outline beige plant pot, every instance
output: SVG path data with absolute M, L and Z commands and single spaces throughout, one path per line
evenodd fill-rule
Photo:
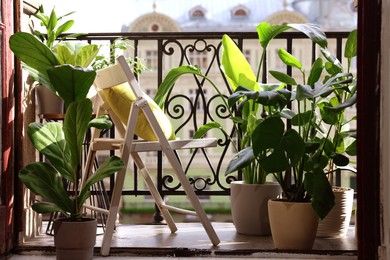
M 271 233 L 270 229 L 267 204 L 269 199 L 276 198 L 281 194 L 281 190 L 279 184 L 275 183 L 257 184 L 246 184 L 241 181 L 236 181 L 231 183 L 231 209 L 233 222 L 238 233 L 249 235 L 270 235 Z
M 349 227 L 352 212 L 354 195 L 354 190 L 350 188 L 334 187 L 333 192 L 335 196 L 335 204 L 333 208 L 323 220 L 320 220 L 317 232 L 317 236 L 320 237 L 331 238 L 342 237 L 346 235 Z
M 41 85 L 37 85 L 36 87 L 35 85 L 35 92 L 37 103 L 37 113 L 38 115 L 45 114 L 63 114 L 64 112 L 64 101 L 58 96 L 50 90 L 45 86 Z
M 268 205 L 269 215 L 273 241 L 276 249 L 293 250 L 308 250 L 312 249 L 316 235 L 319 218 L 313 209 L 310 202 L 305 203 L 295 202 L 289 202 L 278 200 L 269 200 Z
M 58 219 L 55 219 L 53 224 L 54 232 L 54 242 L 56 249 L 56 260 L 89 260 L 93 258 L 94 246 L 96 242 L 97 220 L 93 219 L 85 218 L 80 221 L 70 221 L 66 218 L 62 218 Z

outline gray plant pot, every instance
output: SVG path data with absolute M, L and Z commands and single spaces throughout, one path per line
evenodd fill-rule
M 97 220 L 89 218 L 84 218 L 79 221 L 71 221 L 67 218 L 60 218 L 54 220 L 53 226 L 54 230 L 54 242 L 56 249 L 56 260 L 89 260 L 93 258 L 94 246 L 96 242 Z
M 41 85 L 37 85 L 36 87 L 35 85 L 35 92 L 37 104 L 37 113 L 38 115 L 47 114 L 63 114 L 64 112 L 64 103 L 62 99 L 45 86 Z

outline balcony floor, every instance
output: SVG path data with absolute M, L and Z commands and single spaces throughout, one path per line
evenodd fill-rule
M 116 259 L 126 257 L 126 259 L 144 259 L 159 257 L 172 259 L 173 256 L 179 258 L 188 257 L 205 259 L 230 258 L 228 259 L 255 258 L 272 259 L 276 258 L 291 259 L 357 259 L 357 246 L 354 229 L 355 228 L 351 227 L 346 237 L 330 239 L 316 238 L 313 250 L 304 252 L 284 252 L 275 250 L 271 236 L 249 236 L 237 234 L 233 224 L 222 222 L 212 222 L 221 241 L 220 245 L 213 247 L 210 242 L 200 223 L 177 223 L 178 229 L 176 233 L 172 234 L 166 225 L 129 225 L 119 224 L 112 240 L 111 249 L 111 257 L 104 257 L 107 260 L 110 258 Z M 15 255 L 9 258 L 12 260 L 25 259 L 54 259 L 53 237 L 45 234 L 42 234 L 36 238 L 28 240 L 15 250 Z M 103 259 L 103 257 L 99 257 L 99 252 L 103 235 L 98 234 L 95 250 L 95 259 Z M 32 258 L 35 255 L 40 258 Z

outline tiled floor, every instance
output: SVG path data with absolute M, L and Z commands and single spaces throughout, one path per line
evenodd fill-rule
M 213 225 L 222 242 L 215 248 L 210 242 L 200 223 L 177 223 L 178 227 L 178 231 L 174 234 L 170 233 L 168 227 L 164 225 L 119 225 L 113 237 L 111 245 L 110 257 L 101 257 L 99 254 L 102 238 L 101 234 L 97 236 L 97 241 L 95 249 L 95 259 L 134 259 L 151 260 L 156 258 L 163 259 L 180 259 L 191 257 L 191 260 L 200 259 L 237 259 L 250 258 L 275 259 L 357 259 L 357 247 L 353 227 L 349 231 L 346 238 L 328 239 L 317 238 L 313 248 L 310 252 L 281 252 L 275 251 L 271 236 L 248 236 L 237 234 L 235 229 L 232 223 L 215 223 L 214 221 Z M 16 251 L 17 255 L 10 256 L 9 259 L 14 260 L 39 260 L 54 259 L 53 236 L 42 235 L 34 239 L 27 241 L 20 247 Z

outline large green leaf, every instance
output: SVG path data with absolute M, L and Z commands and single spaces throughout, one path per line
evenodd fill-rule
M 78 66 L 86 68 L 94 61 L 99 51 L 99 47 L 94 44 L 89 44 L 82 42 L 72 42 L 66 41 L 68 42 L 61 42 L 55 46 L 54 50 L 61 64 L 67 64 L 75 66 Z
M 321 31 L 317 25 L 313 24 L 293 24 L 281 25 L 269 24 L 266 22 L 261 22 L 256 28 L 259 37 L 260 43 L 263 48 L 266 48 L 271 40 L 281 33 L 289 29 L 293 28 L 303 33 L 307 36 L 314 42 L 323 48 L 327 48 L 327 39 L 325 33 Z
M 253 153 L 252 147 L 246 147 L 237 153 L 229 163 L 225 173 L 226 175 L 236 171 L 244 168 L 250 164 L 255 160 L 255 157 Z
M 19 178 L 26 186 L 28 188 L 36 194 L 41 196 L 50 202 L 56 205 L 60 208 L 62 212 L 73 212 L 73 201 L 69 197 L 67 192 L 64 186 L 62 177 L 52 166 L 46 163 L 36 162 L 38 163 L 32 163 L 28 165 L 19 172 Z
M 324 32 L 320 29 L 318 25 L 314 24 L 288 24 L 288 26 L 297 30 L 303 33 L 322 48 L 326 48 L 328 43 L 327 38 Z
M 9 41 L 10 43 L 10 47 L 15 56 L 21 60 L 25 65 L 36 71 L 39 78 L 38 80 L 43 84 L 47 85 L 50 89 L 54 91 L 50 82 L 47 70 L 55 66 L 60 64 L 58 60 L 52 51 L 44 44 L 35 37 L 29 33 L 23 32 L 17 32 L 11 36 Z
M 320 218 L 323 219 L 329 212 L 335 204 L 334 199 L 334 195 L 330 184 L 325 174 L 321 169 L 317 168 L 313 171 L 305 173 L 305 179 L 304 184 L 305 188 L 312 199 L 311 200 L 312 206 Z
M 344 53 L 344 57 L 349 58 L 349 59 L 357 56 L 357 31 L 356 29 L 352 31 L 351 31 L 346 42 L 345 47 Z
M 280 50 L 279 48 L 278 54 L 279 58 L 283 61 L 282 62 L 288 66 L 291 66 L 296 68 L 300 70 L 302 69 L 302 65 L 300 61 L 295 57 L 291 54 L 286 51 L 285 49 L 281 48 Z M 295 83 L 294 85 L 296 85 Z
M 270 24 L 266 22 L 261 22 L 256 28 L 257 34 L 258 32 L 258 37 L 260 41 L 260 43 L 263 48 L 267 48 L 268 45 L 271 40 L 279 34 L 289 29 L 290 29 L 290 27 L 285 25 L 282 25 Z
M 217 122 L 210 122 L 206 124 L 201 126 L 195 133 L 193 137 L 194 139 L 198 139 L 203 137 L 209 130 L 214 129 L 219 129 L 224 132 L 224 131 L 221 125 Z
M 241 51 L 237 46 L 235 42 L 227 35 L 223 35 L 222 41 L 223 49 L 222 59 L 221 63 L 221 67 L 231 86 L 234 91 L 238 86 L 242 86 L 250 90 L 259 90 L 259 87 L 256 81 L 256 77 L 250 65 Z
M 269 72 L 273 77 L 279 81 L 284 83 L 288 85 L 297 85 L 297 84 L 294 78 L 284 73 L 278 71 L 270 70 Z
M 37 202 L 32 205 L 32 209 L 37 212 L 40 213 L 47 213 L 62 212 L 62 213 L 67 215 L 67 212 L 64 212 L 62 208 L 55 204 L 50 202 Z
M 321 58 L 317 58 L 313 64 L 311 68 L 307 83 L 311 86 L 314 86 L 315 82 L 319 81 L 320 78 L 324 67 L 323 62 Z
M 70 152 L 67 148 L 65 143 L 64 134 L 62 130 L 62 124 L 55 122 L 51 122 L 44 124 L 34 122 L 29 125 L 27 133 L 32 143 L 36 149 L 44 155 L 63 177 L 70 181 L 73 181 L 72 174 L 73 169 L 69 162 L 70 156 Z
M 277 117 L 271 117 L 266 119 L 258 125 L 252 135 L 252 141 L 253 151 L 255 156 L 260 156 L 260 166 L 268 173 L 274 173 L 284 171 L 292 166 L 297 164 L 304 154 L 305 150 L 305 144 L 303 140 L 294 129 L 289 129 L 284 132 L 284 124 L 281 118 Z
M 76 101 L 70 104 L 67 110 L 64 121 L 63 129 L 65 137 L 67 147 L 69 148 L 71 155 L 70 161 L 72 166 L 75 171 L 80 164 L 81 166 L 82 151 L 82 147 L 86 132 L 90 121 L 92 116 L 92 102 L 88 99 L 83 99 L 85 100 Z
M 78 202 L 80 206 L 81 207 L 89 196 L 89 190 L 92 185 L 110 176 L 114 173 L 120 171 L 124 166 L 123 160 L 116 156 L 111 156 L 98 168 L 84 184 L 80 192 Z
M 49 76 L 52 83 L 59 96 L 64 100 L 66 107 L 68 107 L 71 102 L 85 99 L 93 83 L 96 76 L 96 72 L 92 70 L 74 66 L 68 65 L 60 65 L 52 68 L 48 70 Z
M 202 74 L 198 67 L 187 65 L 189 66 L 182 66 L 175 68 L 171 69 L 166 76 L 163 81 L 158 88 L 158 89 L 154 98 L 154 100 L 159 107 L 163 109 L 166 98 L 166 97 L 169 93 L 177 80 L 179 77 L 185 74 L 190 74 L 202 76 Z

